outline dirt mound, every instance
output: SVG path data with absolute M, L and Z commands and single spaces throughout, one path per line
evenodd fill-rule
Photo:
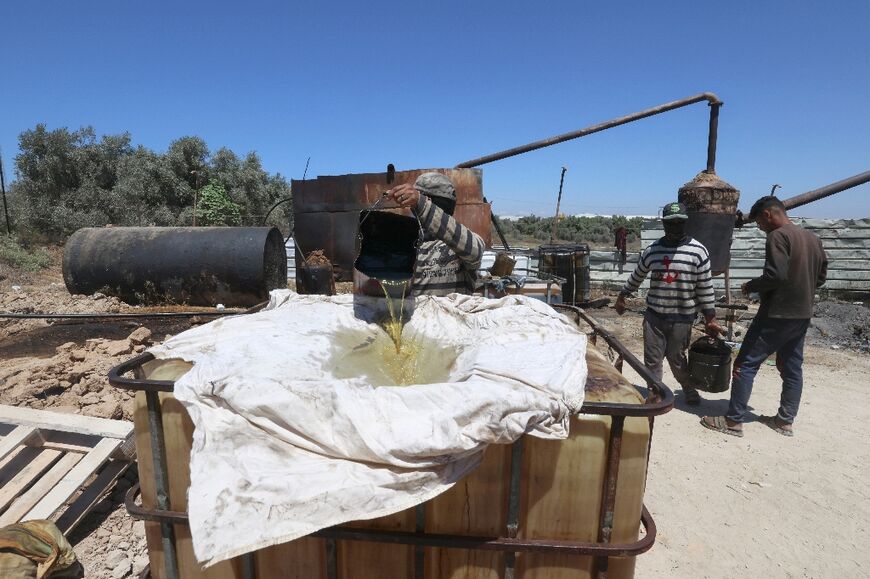
M 308 256 L 305 261 L 307 265 L 312 266 L 331 266 L 332 264 L 326 256 L 323 250 L 313 250 Z
M 0 404 L 5 404 L 39 409 L 46 408 L 105 418 L 132 420 L 133 393 L 116 389 L 109 385 L 106 377 L 110 368 L 134 354 L 142 352 L 151 343 L 151 330 L 140 326 L 123 339 L 113 340 L 102 338 L 90 338 L 83 344 L 68 342 L 56 347 L 54 356 L 50 358 L 30 358 L 10 368 L 0 367 L 0 381 L 4 386 L 0 394 Z
M 133 393 L 110 387 L 106 376 L 110 368 L 142 351 L 152 343 L 152 331 L 161 341 L 164 336 L 189 327 L 190 320 L 157 319 L 144 321 L 78 319 L 56 320 L 28 319 L 0 319 L 0 404 L 75 413 L 103 418 L 132 419 Z M 70 295 L 62 282 L 44 280 L 37 285 L 20 286 L 4 283 L 0 295 L 0 311 L 20 313 L 115 313 L 130 309 L 115 298 L 97 294 L 90 296 Z
M 846 348 L 870 354 L 870 309 L 861 304 L 827 301 L 817 303 L 807 336 L 808 342 L 814 345 L 831 347 L 835 349 Z

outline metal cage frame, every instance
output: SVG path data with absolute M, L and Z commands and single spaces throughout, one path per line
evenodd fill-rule
M 508 512 L 508 519 L 504 534 L 497 537 L 425 533 L 425 505 L 417 505 L 415 532 L 405 532 L 351 528 L 339 526 L 321 530 L 310 535 L 326 539 L 327 579 L 338 577 L 336 540 L 345 540 L 414 545 L 415 579 L 424 578 L 425 547 L 439 547 L 505 552 L 505 579 L 514 579 L 517 552 L 559 553 L 595 557 L 595 578 L 606 579 L 610 557 L 637 556 L 649 550 L 655 542 L 656 528 L 654 520 L 644 504 L 639 524 L 646 530 L 644 536 L 632 543 L 611 543 L 624 421 L 626 417 L 648 417 L 650 424 L 650 447 L 652 442 L 654 417 L 668 412 L 673 408 L 674 398 L 672 391 L 652 373 L 610 333 L 580 307 L 552 303 L 553 308 L 570 313 L 590 326 L 589 340 L 595 345 L 600 336 L 617 355 L 613 365 L 621 372 L 625 361 L 646 381 L 648 393 L 644 404 L 605 403 L 584 403 L 579 413 L 612 417 L 601 505 L 598 524 L 598 542 L 590 542 L 518 538 L 521 472 L 523 437 L 512 444 Z M 175 382 L 168 380 L 150 380 L 142 377 L 142 365 L 154 359 L 153 355 L 144 353 L 112 368 L 108 375 L 109 383 L 116 388 L 145 392 L 148 414 L 157 503 L 157 509 L 149 509 L 135 503 L 140 490 L 138 484 L 129 490 L 124 504 L 133 519 L 160 522 L 166 579 L 180 579 L 173 524 L 188 524 L 187 513 L 170 510 L 169 485 L 159 392 L 173 392 Z M 254 553 L 240 556 L 244 579 L 258 579 Z M 135 378 L 125 377 L 132 371 Z M 148 577 L 147 568 L 141 577 Z

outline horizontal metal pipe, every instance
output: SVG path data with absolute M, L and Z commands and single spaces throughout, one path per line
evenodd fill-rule
M 520 539 L 501 537 L 391 531 L 359 528 L 333 527 L 314 532 L 311 536 L 330 539 L 413 545 L 425 547 L 436 547 L 511 552 L 541 552 L 599 556 L 636 556 L 648 551 L 655 542 L 657 530 L 654 520 L 644 504 L 641 515 L 641 524 L 646 534 L 636 541 L 629 543 L 599 543 L 544 539 Z M 125 495 L 125 508 L 134 519 L 175 524 L 189 524 L 188 513 L 158 509 L 150 509 L 136 504 L 136 499 L 141 492 L 138 482 Z
M 870 170 L 814 190 L 782 200 L 784 206 L 788 210 L 805 205 L 823 198 L 868 182 L 870 182 Z
M 429 533 L 421 534 L 398 531 L 335 527 L 315 532 L 311 536 L 344 540 L 413 545 L 419 546 L 491 551 L 551 553 L 594 556 L 617 557 L 637 556 L 649 550 L 654 543 L 656 534 L 655 523 L 644 505 L 641 521 L 646 531 L 646 535 L 634 543 L 616 544 L 579 542 L 543 539 L 515 539 L 500 537 L 454 535 Z
M 203 317 L 219 317 L 229 315 L 236 315 L 245 313 L 245 310 L 236 310 L 234 311 L 196 312 L 158 312 L 144 313 L 140 312 L 134 313 L 30 313 L 0 312 L 0 319 L 120 319 L 143 318 L 178 318 L 202 316 Z
M 571 140 L 611 128 L 706 100 L 712 105 L 720 106 L 722 103 L 715 94 L 707 92 L 664 104 L 628 115 L 607 121 L 582 129 L 544 139 L 458 164 L 455 168 L 471 168 Z M 714 149 L 712 156 L 708 153 L 708 165 L 715 163 L 715 137 L 711 145 Z M 711 131 L 715 127 L 711 122 Z
M 140 483 L 135 483 L 125 494 L 124 503 L 128 512 L 134 519 L 155 522 L 165 522 L 173 524 L 189 525 L 189 518 L 187 512 L 183 511 L 174 511 L 159 509 L 151 509 L 138 505 L 136 500 L 141 494 L 141 488 Z

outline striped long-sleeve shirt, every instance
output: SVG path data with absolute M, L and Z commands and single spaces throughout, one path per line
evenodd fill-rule
M 428 295 L 443 296 L 453 293 L 472 294 L 485 246 L 482 238 L 460 223 L 431 202 L 427 196 L 421 195 L 415 211 L 424 230 L 424 240 L 419 249 L 415 265 L 411 291 L 411 295 Z
M 648 308 L 667 319 L 689 320 L 694 318 L 699 309 L 706 314 L 714 312 L 714 295 L 708 250 L 699 242 L 689 237 L 676 244 L 670 243 L 663 237 L 650 245 L 643 251 L 636 268 L 627 281 L 622 291 L 623 294 L 630 294 L 637 290 L 648 274 L 650 278 L 650 286 L 646 300 Z

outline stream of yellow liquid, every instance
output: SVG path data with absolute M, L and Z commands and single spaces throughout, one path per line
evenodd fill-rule
M 393 281 L 387 280 L 379 280 L 385 295 L 389 318 L 383 324 L 383 328 L 392 341 L 395 348 L 384 347 L 381 354 L 386 372 L 395 380 L 398 385 L 406 385 L 418 383 L 420 378 L 419 357 L 421 350 L 421 344 L 415 340 L 403 340 L 404 319 L 403 321 L 405 292 L 408 285 L 406 280 Z M 394 297 L 396 293 L 400 294 L 399 298 Z M 401 291 L 389 291 L 400 289 Z

